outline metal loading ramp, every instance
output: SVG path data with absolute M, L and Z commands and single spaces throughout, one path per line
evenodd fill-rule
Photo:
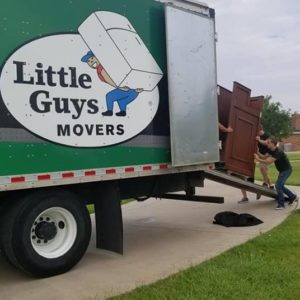
M 209 170 L 204 172 L 204 176 L 208 179 L 214 181 L 227 185 L 237 188 L 246 190 L 247 191 L 257 194 L 257 199 L 259 199 L 261 195 L 263 195 L 272 198 L 277 198 L 277 191 L 272 189 L 266 188 L 260 185 L 242 179 L 236 176 L 227 174 L 227 173 L 222 172 L 213 170 Z

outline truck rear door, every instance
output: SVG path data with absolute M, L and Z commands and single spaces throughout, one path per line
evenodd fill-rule
M 215 30 L 214 11 L 205 6 L 188 1 L 172 1 L 175 3 L 168 3 L 165 10 L 166 18 L 166 25 L 168 80 L 170 119 L 172 162 L 173 166 L 181 166 L 203 164 L 218 161 L 219 157 L 218 141 L 217 92 L 216 65 Z

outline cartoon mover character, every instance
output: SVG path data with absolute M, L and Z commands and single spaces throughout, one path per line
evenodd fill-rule
M 115 88 L 106 95 L 106 100 L 107 110 L 101 114 L 104 116 L 113 116 L 113 110 L 114 102 L 117 102 L 120 109 L 120 111 L 116 113 L 116 116 L 122 117 L 126 116 L 126 111 L 127 105 L 136 99 L 137 97 L 143 90 L 142 88 L 132 89 L 126 86 L 122 87 L 118 87 L 105 70 L 99 61 L 95 56 L 92 51 L 88 51 L 86 55 L 81 58 L 81 61 L 87 63 L 91 68 L 96 69 L 99 79 Z

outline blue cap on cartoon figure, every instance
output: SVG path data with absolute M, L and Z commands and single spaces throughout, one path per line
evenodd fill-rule
M 87 62 L 89 58 L 93 57 L 94 55 L 92 51 L 88 51 L 86 55 L 84 55 L 81 59 L 82 62 Z

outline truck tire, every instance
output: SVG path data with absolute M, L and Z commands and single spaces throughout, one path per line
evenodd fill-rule
M 91 232 L 91 220 L 85 205 L 78 199 L 76 195 L 68 191 L 60 190 L 47 190 L 43 191 L 36 191 L 28 195 L 13 205 L 3 218 L 0 230 L 0 242 L 2 250 L 4 254 L 12 265 L 36 277 L 47 277 L 57 275 L 67 271 L 77 264 L 86 251 L 90 240 Z

